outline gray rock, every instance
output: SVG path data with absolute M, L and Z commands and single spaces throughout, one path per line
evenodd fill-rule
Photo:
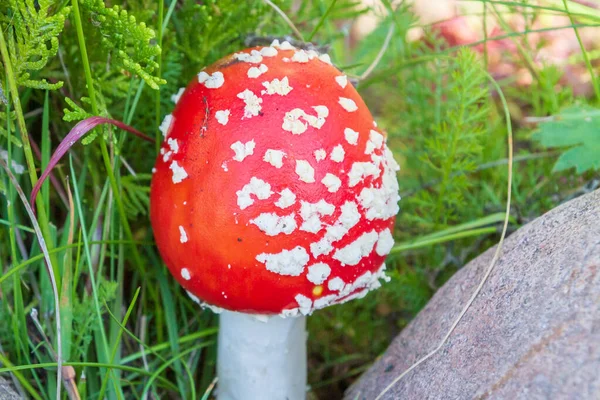
M 560 206 L 518 230 L 507 239 L 500 259 L 488 281 L 446 344 L 437 354 L 408 374 L 381 398 L 390 399 L 600 399 L 600 191 L 597 190 Z M 495 246 L 471 262 L 453 276 L 375 363 L 346 393 L 345 400 L 373 400 L 396 377 L 437 346 L 479 283 L 493 256 Z
M 1 376 L 0 377 L 0 400 L 19 400 L 20 396 L 15 392 L 10 383 L 10 381 Z

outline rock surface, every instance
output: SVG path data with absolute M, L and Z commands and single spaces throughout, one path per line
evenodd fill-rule
M 1 376 L 0 377 L 0 400 L 18 400 L 20 399 L 19 395 L 15 392 L 10 383 L 10 381 Z
M 448 341 L 438 353 L 409 373 L 381 398 L 390 399 L 600 399 L 600 191 L 597 190 L 560 206 L 518 230 L 506 240 L 501 257 L 487 283 Z M 385 353 L 346 393 L 345 400 L 372 400 L 401 373 L 437 346 L 474 291 L 493 257 L 495 246 L 468 264 L 443 286 L 409 326 L 395 339 Z

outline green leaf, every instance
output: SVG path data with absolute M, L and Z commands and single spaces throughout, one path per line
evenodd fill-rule
M 32 1 L 34 0 L 10 0 L 0 2 L 0 28 L 7 32 L 8 45 L 11 61 L 18 84 L 22 86 L 38 89 L 45 89 L 54 90 L 62 87 L 63 82 L 50 83 L 43 79 L 33 79 L 31 75 L 41 71 L 57 53 L 59 43 L 58 38 L 64 27 L 66 18 L 70 12 L 70 7 L 61 7 L 60 1 L 46 0 Z
M 154 30 L 146 26 L 145 22 L 138 22 L 136 17 L 117 4 L 109 8 L 103 0 L 80 0 L 80 4 L 92 22 L 92 26 L 98 30 L 100 35 L 100 45 L 110 53 L 114 63 L 133 74 L 139 75 L 151 88 L 156 89 L 166 81 L 152 74 L 159 68 L 156 59 L 161 53 L 161 49 L 156 42 Z
M 560 171 L 575 167 L 577 173 L 580 174 L 591 169 L 596 170 L 600 169 L 600 110 L 586 105 L 575 105 L 567 108 L 549 120 L 540 124 L 538 129 L 533 136 L 542 146 L 547 148 L 572 146 L 560 155 L 552 171 Z

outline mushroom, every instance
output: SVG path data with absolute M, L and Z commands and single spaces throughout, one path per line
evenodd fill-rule
M 306 395 L 306 317 L 315 310 L 365 296 L 367 292 L 380 286 L 380 280 L 386 280 L 384 259 L 394 244 L 392 233 L 399 200 L 396 172 L 399 168 L 386 144 L 386 135 L 378 128 L 365 104 L 346 76 L 332 65 L 328 56 L 275 41 L 270 46 L 251 48 L 229 56 L 202 70 L 188 86 L 172 97 L 177 105 L 160 126 L 165 138 L 156 162 L 151 187 L 151 220 L 158 249 L 171 273 L 196 303 L 221 313 L 218 349 L 218 399 L 304 399 Z

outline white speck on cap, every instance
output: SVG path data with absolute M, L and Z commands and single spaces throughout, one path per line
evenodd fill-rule
M 182 268 L 181 270 L 181 274 L 182 278 L 186 280 L 190 280 L 191 278 L 191 276 L 189 270 L 186 268 Z
M 237 60 L 244 62 L 253 63 L 259 63 L 261 62 L 263 57 L 262 56 L 261 52 L 258 51 L 254 49 L 249 53 L 245 53 L 243 52 L 239 53 L 235 53 L 234 56 Z
M 173 153 L 177 153 L 179 151 L 179 147 L 177 139 L 168 138 L 167 140 L 167 144 L 168 144 L 170 148 Z
M 381 256 L 385 256 L 389 254 L 394 244 L 394 240 L 392 235 L 390 229 L 386 229 L 379 233 L 379 237 L 377 242 L 376 249 L 377 254 Z
M 325 150 L 323 149 L 319 149 L 314 152 L 314 155 L 317 162 L 319 162 L 325 159 L 327 155 Z
M 338 250 L 334 253 L 333 258 L 339 261 L 344 265 L 349 265 L 353 266 L 358 264 L 362 258 L 368 256 L 372 251 L 374 246 L 377 241 L 378 237 L 377 233 L 374 230 L 369 232 L 365 233 L 360 236 L 353 242 Z
M 188 291 L 186 291 L 187 295 L 195 302 L 201 305 L 201 302 L 199 298 L 190 292 Z
M 345 110 L 349 112 L 353 112 L 357 110 L 359 108 L 358 107 L 355 102 L 351 99 L 343 97 L 339 97 L 339 103 Z
M 210 75 L 204 71 L 202 71 L 197 75 L 199 83 L 203 83 L 206 88 L 212 89 L 216 89 L 221 87 L 224 83 L 224 74 L 220 71 L 216 71 L 211 75 Z
M 319 217 L 332 215 L 335 210 L 335 206 L 322 199 L 315 203 L 310 203 L 305 201 L 301 201 L 300 215 L 303 221 L 304 221 L 300 227 L 301 230 L 313 233 L 317 233 L 321 229 L 323 224 Z
M 268 163 L 277 168 L 281 168 L 283 165 L 283 158 L 286 154 L 284 152 L 280 150 L 268 149 L 265 153 L 262 160 Z
M 262 253 L 256 256 L 256 260 L 264 264 L 265 264 L 267 270 L 281 275 L 290 276 L 300 276 L 309 260 L 309 256 L 305 249 L 301 246 L 297 246 L 290 250 L 283 250 L 279 253 L 272 254 Z
M 248 78 L 257 78 L 264 73 L 268 71 L 268 67 L 264 64 L 260 64 L 260 66 L 258 67 L 254 67 L 249 68 L 247 74 Z
M 279 216 L 274 213 L 262 213 L 257 217 L 249 222 L 255 225 L 268 236 L 275 236 L 283 233 L 287 235 L 291 234 L 296 229 L 297 225 L 295 219 L 295 214 L 292 214 L 284 216 Z
M 173 152 L 171 151 L 167 151 L 163 148 L 161 148 L 161 153 L 163 156 L 162 160 L 166 163 L 167 162 L 169 161 L 171 156 L 172 156 Z
M 332 291 L 340 291 L 344 288 L 345 284 L 345 282 L 339 277 L 334 277 L 328 281 L 328 289 Z
M 328 227 L 326 237 L 333 241 L 341 240 L 361 219 L 361 214 L 359 213 L 357 204 L 352 201 L 346 201 L 341 207 L 341 213 L 337 221 L 333 225 Z
M 244 118 L 251 118 L 254 116 L 258 116 L 262 108 L 261 104 L 263 99 L 255 95 L 252 91 L 246 89 L 238 94 L 237 93 L 237 97 L 241 99 L 245 102 L 244 114 Z
M 183 226 L 180 225 L 179 227 L 180 237 L 180 241 L 181 243 L 185 243 L 188 241 L 188 237 L 186 232 Z
M 345 152 L 342 145 L 338 143 L 333 149 L 330 155 L 331 160 L 338 163 L 343 161 L 344 160 Z
M 313 304 L 315 310 L 324 308 L 331 304 L 334 300 L 336 300 L 338 296 L 337 296 L 333 294 L 331 295 L 324 296 L 315 300 Z
M 314 175 L 315 171 L 308 161 L 304 160 L 296 160 L 296 164 L 295 171 L 301 181 L 308 183 L 314 183 L 315 181 Z
M 327 54 L 321 54 L 318 59 L 330 65 L 332 64 L 330 56 Z
M 323 283 L 329 276 L 331 272 L 331 268 L 325 263 L 319 263 L 313 264 L 308 267 L 307 279 L 311 282 L 318 285 Z
M 400 168 L 395 161 L 391 152 L 386 145 L 384 153 L 384 159 L 383 168 L 384 172 L 380 188 L 368 187 L 363 188 L 358 198 L 362 207 L 366 209 L 366 218 L 370 220 L 377 219 L 387 219 L 396 215 L 399 211 L 398 202 L 400 199 L 398 192 L 399 187 L 396 177 L 396 171 Z
M 164 137 L 167 137 L 168 134 L 171 126 L 174 121 L 174 117 L 171 114 L 167 114 L 164 118 L 159 127 L 159 129 Z
M 310 244 L 310 249 L 313 256 L 313 257 L 317 257 L 320 255 L 325 254 L 329 254 L 333 249 L 333 247 L 331 241 L 326 237 L 324 237 L 317 242 L 313 243 Z
M 273 47 L 269 47 L 271 46 L 267 47 L 263 47 L 260 51 L 261 55 L 264 57 L 273 57 L 277 55 L 278 54 L 277 50 Z
M 236 192 L 237 198 L 237 204 L 242 210 L 248 207 L 254 203 L 254 200 L 249 196 L 253 195 L 260 200 L 264 200 L 268 198 L 273 194 L 270 184 L 256 177 L 252 177 L 249 183 L 245 185 L 242 189 Z
M 370 130 L 369 140 L 367 142 L 365 150 L 365 154 L 371 154 L 374 150 L 375 149 L 380 149 L 384 141 L 384 139 L 383 135 L 378 132 L 374 130 Z
M 299 294 L 295 296 L 295 300 L 296 300 L 299 306 L 299 311 L 304 315 L 309 315 L 312 309 L 312 301 L 307 297 L 301 294 Z
M 213 313 L 218 314 L 222 313 L 224 310 L 223 308 L 211 305 L 207 303 L 201 302 L 203 303 L 199 303 L 202 308 L 211 310 Z
M 308 62 L 310 58 L 308 53 L 306 51 L 302 50 L 299 50 L 295 52 L 291 60 L 294 62 L 302 63 L 306 63 Z
M 355 131 L 350 128 L 345 128 L 344 132 L 345 138 L 348 143 L 352 145 L 357 145 L 359 134 L 359 132 Z
M 333 193 L 338 191 L 337 190 L 341 187 L 341 182 L 340 178 L 339 178 L 333 174 L 329 173 L 327 173 L 323 179 L 321 181 L 327 188 L 329 192 Z
M 173 103 L 177 104 L 185 90 L 185 87 L 183 87 L 179 89 L 177 93 L 172 95 L 171 98 L 170 98 Z
M 381 285 L 379 279 L 389 282 L 390 278 L 385 275 L 385 264 L 384 264 L 375 272 L 367 271 L 358 277 L 351 283 L 346 283 L 339 277 L 332 278 L 326 283 L 329 290 L 338 293 L 328 295 L 315 300 L 313 305 L 314 309 L 318 309 L 323 308 L 333 303 L 340 304 L 355 299 L 364 297 L 368 291 L 379 288 Z
M 296 135 L 302 134 L 306 131 L 308 126 L 307 123 L 301 121 L 300 118 L 305 117 L 312 117 L 306 114 L 303 110 L 297 108 L 285 113 L 284 120 L 283 119 L 282 129 Z
M 335 77 L 336 82 L 343 88 L 345 88 L 347 84 L 347 76 L 345 75 L 341 75 Z
M 310 249 L 313 257 L 317 257 L 323 254 L 329 254 L 333 249 L 332 243 L 341 239 L 361 220 L 361 215 L 358 210 L 357 204 L 351 201 L 346 201 L 341 207 L 341 213 L 336 222 L 332 225 L 327 227 L 325 236 L 317 242 L 310 245 Z
M 254 139 L 250 141 L 245 143 L 245 144 L 240 141 L 233 143 L 230 147 L 235 153 L 233 160 L 240 162 L 244 160 L 248 156 L 252 155 L 256 144 L 255 145 Z
M 355 186 L 365 178 L 369 176 L 376 178 L 380 175 L 380 170 L 377 166 L 370 162 L 356 162 L 352 164 L 350 172 L 348 173 L 349 181 L 349 186 L 351 187 Z
M 230 114 L 230 110 L 228 109 L 224 110 L 222 110 L 216 111 L 215 116 L 217 120 L 217 122 L 221 124 L 222 125 L 226 125 L 228 122 Z
M 317 121 L 312 126 L 317 127 L 315 128 L 319 129 L 325 124 L 326 120 L 326 119 L 329 115 L 329 110 L 326 106 L 322 105 L 319 105 L 311 107 L 317 112 Z
M 279 200 L 274 204 L 278 207 L 284 209 L 293 205 L 296 201 L 296 196 L 289 188 L 285 188 L 280 192 L 280 196 Z
M 182 182 L 186 177 L 187 179 L 188 175 L 184 168 L 178 165 L 177 161 L 173 161 L 169 167 L 172 171 L 172 182 L 176 184 Z
M 279 43 L 276 39 L 271 45 L 273 47 L 278 47 L 282 50 L 295 50 L 296 48 L 287 41 L 283 41 L 280 45 Z
M 280 80 L 278 78 L 274 78 L 271 82 L 267 81 L 261 83 L 267 89 L 261 91 L 261 94 L 265 94 L 272 95 L 277 94 L 283 96 L 287 95 L 287 94 L 294 89 L 289 85 L 289 81 L 287 75 Z

